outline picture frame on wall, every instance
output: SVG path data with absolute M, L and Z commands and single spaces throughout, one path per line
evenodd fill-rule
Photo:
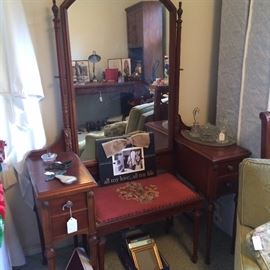
M 131 59 L 129 58 L 122 58 L 121 60 L 122 66 L 121 64 L 122 68 L 121 72 L 123 76 L 127 77 L 131 76 Z
M 72 69 L 73 83 L 77 83 L 77 79 L 76 68 L 76 61 L 73 60 L 72 63 Z
M 111 59 L 108 59 L 108 68 L 111 69 L 116 69 L 117 67 L 118 71 L 120 71 L 121 73 L 122 69 L 122 63 L 121 58 L 115 58 Z
M 89 61 L 87 60 L 73 60 L 72 63 L 72 68 L 74 64 L 73 73 L 74 74 L 73 77 L 73 82 L 75 79 L 77 83 L 85 83 L 90 82 L 90 72 Z M 76 76 L 76 80 L 75 78 Z

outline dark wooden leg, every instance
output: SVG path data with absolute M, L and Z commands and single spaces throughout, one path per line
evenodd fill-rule
M 201 215 L 199 210 L 195 210 L 194 215 L 193 235 L 193 251 L 192 258 L 191 258 L 193 263 L 196 263 L 198 259 L 198 246 L 199 240 L 200 222 L 200 217 Z
M 90 249 L 89 251 L 90 247 L 90 237 L 89 239 L 88 235 L 84 234 L 83 236 L 82 234 L 82 245 L 84 248 L 87 254 L 90 254 Z
M 48 265 L 48 270 L 54 270 L 56 269 L 55 260 L 55 252 L 53 248 L 46 248 L 46 257 Z
M 205 262 L 206 264 L 210 264 L 210 260 L 211 246 L 212 234 L 213 220 L 214 208 L 214 204 L 215 203 L 211 202 L 208 204 L 207 215 L 207 231 L 206 248 L 206 255 Z
M 98 251 L 98 240 L 95 234 L 93 234 L 88 237 L 88 252 L 92 266 L 93 266 L 94 270 L 98 270 L 101 268 L 99 268 Z
M 104 237 L 103 237 L 99 240 L 98 247 L 98 256 L 99 266 L 99 270 L 104 270 L 104 260 L 105 262 L 104 258 L 105 254 L 106 238 Z
M 174 222 L 174 217 L 173 216 L 171 217 L 166 218 L 165 230 L 167 234 L 168 232 L 169 234 L 169 232 L 171 228 L 172 226 L 173 228 Z
M 78 247 L 78 243 L 79 243 L 78 239 L 78 235 L 76 235 L 73 237 L 73 241 L 74 247 Z
M 231 254 L 234 254 L 235 248 L 235 244 L 236 232 L 236 228 L 237 212 L 237 207 L 238 195 L 236 194 L 234 198 L 235 206 L 234 214 L 233 227 L 232 239 L 231 250 Z

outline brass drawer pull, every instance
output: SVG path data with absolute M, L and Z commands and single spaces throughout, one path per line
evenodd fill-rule
M 231 188 L 232 187 L 232 183 L 230 182 L 226 182 L 226 184 L 225 184 L 227 188 Z
M 231 172 L 235 170 L 234 169 L 233 165 L 227 165 L 227 170 Z

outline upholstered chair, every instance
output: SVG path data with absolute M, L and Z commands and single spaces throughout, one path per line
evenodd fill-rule
M 98 132 L 92 132 L 88 133 L 85 137 L 85 141 L 80 145 L 81 152 L 80 157 L 82 160 L 86 160 L 95 159 L 95 143 L 96 139 L 99 139 L 103 137 L 110 137 L 121 136 L 127 134 L 132 134 L 136 132 L 143 131 L 145 130 L 144 124 L 149 121 L 153 121 L 154 109 L 154 103 L 152 102 L 138 105 L 133 107 L 130 112 L 127 121 L 122 121 L 111 124 L 106 125 L 103 130 L 104 131 Z
M 268 268 L 264 268 L 262 258 L 259 254 L 259 252 L 255 252 L 251 239 L 252 234 L 257 227 L 270 221 L 270 160 L 264 159 L 257 159 L 247 158 L 240 164 L 239 187 L 237 213 L 237 220 L 235 248 L 235 270 L 249 270 L 270 269 L 268 264 Z

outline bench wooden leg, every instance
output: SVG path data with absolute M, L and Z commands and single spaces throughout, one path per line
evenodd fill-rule
M 192 257 L 191 259 L 193 263 L 196 263 L 198 259 L 198 246 L 199 240 L 200 222 L 200 217 L 201 215 L 200 210 L 196 209 L 194 213 L 193 237 L 193 252 Z
M 98 252 L 98 240 L 96 236 L 96 235 L 92 235 L 94 234 L 88 236 L 88 253 L 90 258 L 91 264 L 92 265 L 94 270 L 99 270 Z
M 99 266 L 99 270 L 104 270 L 104 261 L 105 253 L 106 239 L 105 237 L 101 237 L 99 240 L 98 245 L 98 256 Z
M 172 216 L 167 218 L 166 219 L 165 229 L 166 233 L 169 233 L 171 228 L 173 227 L 174 223 L 174 217 Z

